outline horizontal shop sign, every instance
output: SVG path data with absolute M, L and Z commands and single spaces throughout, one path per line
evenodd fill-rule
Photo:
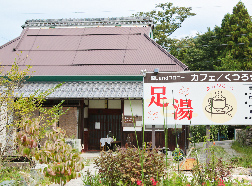
M 181 125 L 252 125 L 252 72 L 245 72 L 192 72 L 170 73 L 159 73 L 155 75 L 154 73 L 148 73 L 144 79 L 144 121 L 146 125 L 156 125 L 165 124 L 172 125 L 176 124 Z

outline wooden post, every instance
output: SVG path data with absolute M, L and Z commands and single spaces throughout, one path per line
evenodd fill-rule
M 210 149 L 209 151 L 210 143 L 210 125 L 206 125 L 206 137 L 207 135 L 206 141 L 207 139 L 206 147 L 207 151 L 206 149 L 206 162 L 207 168 L 210 162 Z
M 80 99 L 80 103 L 79 116 L 80 114 L 79 118 L 78 133 L 78 138 L 81 139 L 81 144 L 84 144 L 84 107 L 85 107 L 84 103 L 84 99 L 82 99 L 81 101 Z
M 152 125 L 152 149 L 156 148 L 155 147 L 155 125 Z
M 186 156 L 187 153 L 186 152 L 187 146 L 187 142 L 186 137 L 187 139 L 186 132 L 187 132 L 186 129 L 187 126 L 185 125 L 184 131 L 185 133 L 185 143 L 184 152 Z

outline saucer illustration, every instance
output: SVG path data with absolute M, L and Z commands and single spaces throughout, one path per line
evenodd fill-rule
M 214 96 L 213 98 L 209 98 L 208 101 L 209 104 L 205 107 L 205 109 L 208 113 L 215 114 L 227 114 L 231 117 L 233 116 L 229 113 L 233 110 L 233 107 L 231 105 L 227 104 L 227 98 L 222 95 L 223 93 L 223 91 L 219 90 L 220 91 L 216 91 Z
M 215 89 L 211 91 L 204 97 L 203 106 L 202 104 L 204 111 L 205 115 L 211 120 L 218 123 L 223 123 L 231 119 L 233 119 L 232 118 L 236 112 L 237 108 L 237 103 L 235 98 L 233 94 L 227 90 L 225 89 Z

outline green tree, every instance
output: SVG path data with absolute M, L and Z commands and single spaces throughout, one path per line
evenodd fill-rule
M 1 92 L 0 97 L 0 132 L 5 133 L 5 140 L 9 140 L 4 146 L 3 150 L 0 155 L 0 161 L 2 153 L 12 156 L 16 155 L 15 152 L 19 155 L 30 158 L 35 157 L 41 162 L 49 164 L 48 168 L 44 169 L 45 176 L 49 177 L 52 182 L 59 183 L 66 182 L 78 176 L 76 171 L 80 171 L 84 166 L 83 161 L 78 152 L 70 146 L 65 143 L 65 139 L 67 137 L 62 129 L 56 127 L 56 123 L 59 119 L 60 115 L 64 114 L 61 104 L 64 102 L 49 108 L 42 107 L 46 97 L 52 93 L 56 89 L 62 85 L 60 84 L 53 88 L 42 92 L 39 90 L 27 97 L 23 97 L 22 95 L 17 96 L 16 92 L 23 84 L 27 78 L 31 67 L 29 66 L 24 70 L 20 70 L 16 62 L 14 63 L 9 71 L 5 73 L 3 67 L 1 72 L 0 81 Z M 41 144 L 42 146 L 40 150 L 38 147 L 40 141 L 47 136 L 46 144 Z M 0 167 L 0 173 L 1 171 L 1 165 Z
M 203 34 L 198 34 L 195 38 L 191 38 L 187 37 L 183 39 L 179 40 L 174 40 L 170 42 L 169 52 L 180 60 L 187 65 L 191 71 L 223 71 L 230 70 L 228 71 L 245 70 L 252 70 L 251 58 L 252 60 L 252 49 L 251 45 L 252 41 L 252 25 L 251 18 L 242 2 L 239 2 L 233 9 L 233 13 L 225 15 L 223 20 L 221 26 L 216 26 L 212 31 L 209 27 L 207 32 Z
M 252 56 L 252 44 L 251 46 L 252 38 L 252 25 L 251 18 L 244 4 L 240 1 L 233 9 L 233 13 L 225 15 L 220 28 L 216 29 L 216 34 L 219 39 L 222 46 L 221 51 L 219 58 L 220 62 L 215 65 L 215 70 L 226 71 L 252 70 L 252 66 L 251 62 Z
M 0 129 L 9 133 L 4 140 L 8 141 L 4 147 L 6 152 L 13 153 L 16 149 L 15 142 L 18 147 L 18 152 L 22 155 L 30 157 L 33 155 L 39 143 L 45 135 L 45 131 L 58 120 L 60 115 L 64 113 L 62 110 L 61 104 L 56 105 L 49 109 L 44 108 L 43 105 L 45 98 L 61 85 L 57 85 L 57 86 L 53 88 L 43 92 L 39 92 L 39 90 L 27 97 L 20 96 L 16 97 L 16 91 L 21 87 L 28 77 L 31 67 L 27 65 L 27 68 L 23 70 L 19 70 L 17 63 L 14 63 L 9 71 L 3 73 L 4 70 L 2 66 L 2 71 L 0 79 L 0 85 L 2 89 L 0 98 L 1 116 Z M 36 111 L 40 113 L 38 117 L 36 114 Z M 17 139 L 14 139 L 16 135 Z
M 155 8 L 158 9 L 148 12 L 140 12 L 132 16 L 144 16 L 153 18 L 154 25 L 155 27 L 153 31 L 153 37 L 158 44 L 167 49 L 172 41 L 168 36 L 169 36 L 177 29 L 181 27 L 182 22 L 184 22 L 188 17 L 196 15 L 196 14 L 191 12 L 192 8 L 190 6 L 189 8 L 183 7 L 176 7 L 171 3 L 159 3 L 161 4 L 157 4 Z
M 220 42 L 216 37 L 215 30 L 210 30 L 210 28 L 207 29 L 209 30 L 205 33 L 200 35 L 199 33 L 195 38 L 189 37 L 187 37 L 183 39 L 179 40 L 174 40 L 174 42 L 170 45 L 169 50 L 170 53 L 176 57 L 181 61 L 187 65 L 191 71 L 210 71 L 214 70 L 214 66 L 217 62 L 217 59 L 219 55 L 219 49 L 220 45 L 219 42 Z

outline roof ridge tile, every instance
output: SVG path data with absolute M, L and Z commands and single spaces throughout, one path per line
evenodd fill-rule
M 6 47 L 14 42 L 15 42 L 21 38 L 21 36 L 19 36 L 14 39 L 1 46 L 0 45 L 0 49 L 4 49 L 2 48 Z
M 28 33 L 29 28 L 25 29 L 24 30 L 21 34 L 20 36 L 20 40 L 16 45 L 14 48 L 14 50 L 18 50 L 18 48 L 20 45 L 20 44 L 24 37 L 25 34 L 26 36 L 27 31 Z

